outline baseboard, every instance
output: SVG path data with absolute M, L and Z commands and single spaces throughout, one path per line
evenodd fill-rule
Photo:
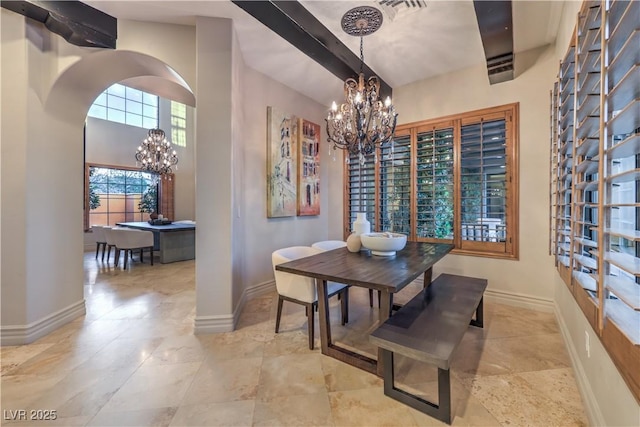
M 228 332 L 234 331 L 246 302 L 264 295 L 267 295 L 275 289 L 275 281 L 271 280 L 266 282 L 261 283 L 249 287 L 244 290 L 236 307 L 232 315 L 207 316 L 201 317 L 196 317 L 194 323 L 194 334 L 206 334 Z
M 0 327 L 0 345 L 5 346 L 22 345 L 31 343 L 81 316 L 85 315 L 86 311 L 85 303 L 84 299 L 79 301 L 42 319 L 27 325 L 12 325 Z
M 230 332 L 234 330 L 234 315 L 217 315 L 215 316 L 204 316 L 196 317 L 194 321 L 194 334 L 198 335 L 203 334 L 208 334 Z
M 487 301 L 490 301 L 528 309 L 552 313 L 554 312 L 554 301 L 551 299 L 547 299 L 523 294 L 487 289 L 484 294 Z
M 234 321 L 234 330 L 238 322 L 243 309 L 247 301 L 269 294 L 275 290 L 275 280 L 271 280 L 266 282 L 261 283 L 245 288 L 242 294 L 239 302 L 234 311 L 234 316 L 233 314 Z
M 255 285 L 251 286 L 245 289 L 242 296 L 246 296 L 247 301 L 256 298 L 267 295 L 275 290 L 275 280 L 271 280 Z
M 554 312 L 565 344 L 570 357 L 573 370 L 577 383 L 578 388 L 584 403 L 590 425 L 595 426 L 602 426 L 606 425 L 605 421 L 595 396 L 590 385 L 583 367 L 578 356 L 578 352 L 574 345 L 565 322 L 558 309 L 557 305 L 554 304 Z

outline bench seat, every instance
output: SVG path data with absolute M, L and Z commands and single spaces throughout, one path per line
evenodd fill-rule
M 413 298 L 370 335 L 370 342 L 383 349 L 384 365 L 384 384 L 385 394 L 408 405 L 448 423 L 451 423 L 450 406 L 450 387 L 449 374 L 450 364 L 453 353 L 461 341 L 470 324 L 479 327 L 483 327 L 483 294 L 487 286 L 488 280 L 447 274 L 442 274 L 427 287 Z M 434 365 L 438 368 L 438 388 L 439 400 L 437 405 L 394 387 L 393 354 L 400 354 L 410 358 Z

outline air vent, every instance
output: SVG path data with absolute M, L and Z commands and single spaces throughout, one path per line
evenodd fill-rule
M 379 0 L 378 3 L 383 11 L 388 16 L 390 20 L 394 20 L 426 8 L 427 4 L 425 0 Z

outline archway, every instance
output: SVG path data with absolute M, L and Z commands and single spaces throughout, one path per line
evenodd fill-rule
M 97 96 L 113 83 L 121 82 L 145 91 L 195 107 L 196 101 L 192 90 L 183 78 L 167 64 L 149 55 L 131 51 L 101 51 L 84 57 L 62 72 L 53 84 L 44 104 L 46 112 L 53 115 L 62 120 L 73 123 L 83 123 L 89 108 Z
M 114 82 L 122 82 L 192 106 L 195 106 L 195 97 L 189 86 L 181 76 L 167 64 L 151 56 L 130 51 L 101 51 L 85 55 L 60 73 L 48 90 L 39 97 L 43 102 L 32 96 L 25 109 L 25 122 L 17 124 L 16 140 L 25 156 L 13 159 L 16 166 L 6 173 L 15 172 L 17 177 L 26 176 L 18 185 L 14 205 L 23 207 L 24 215 L 10 222 L 17 241 L 23 241 L 29 256 L 17 257 L 21 264 L 14 263 L 10 272 L 16 279 L 6 283 L 7 294 L 17 297 L 5 299 L 3 290 L 3 313 L 12 303 L 16 308 L 6 317 L 2 343 L 10 345 L 29 343 L 67 323 L 84 313 L 82 258 L 84 244 L 82 223 L 83 187 L 83 129 L 88 109 L 96 97 Z M 35 53 L 24 61 L 26 69 L 32 64 L 39 65 L 41 58 Z M 28 74 L 22 82 L 23 87 L 31 88 Z

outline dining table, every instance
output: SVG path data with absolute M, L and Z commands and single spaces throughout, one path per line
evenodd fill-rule
M 195 259 L 195 233 L 196 227 L 195 222 L 176 222 L 164 224 L 151 224 L 147 222 L 117 222 L 117 226 L 130 228 L 152 232 L 154 237 L 154 251 L 159 251 L 160 263 L 168 263 Z
M 424 288 L 431 284 L 433 266 L 453 249 L 453 244 L 441 243 L 407 242 L 405 247 L 391 256 L 372 255 L 370 251 L 349 252 L 347 248 L 339 248 L 277 265 L 275 270 L 315 278 L 317 284 L 321 353 L 382 377 L 384 368 L 383 363 L 382 350 L 378 349 L 377 360 L 353 350 L 343 347 L 332 341 L 327 288 L 328 281 L 380 291 L 380 307 L 378 317 L 379 324 L 384 323 L 392 313 L 392 296 L 422 275 L 424 275 Z

